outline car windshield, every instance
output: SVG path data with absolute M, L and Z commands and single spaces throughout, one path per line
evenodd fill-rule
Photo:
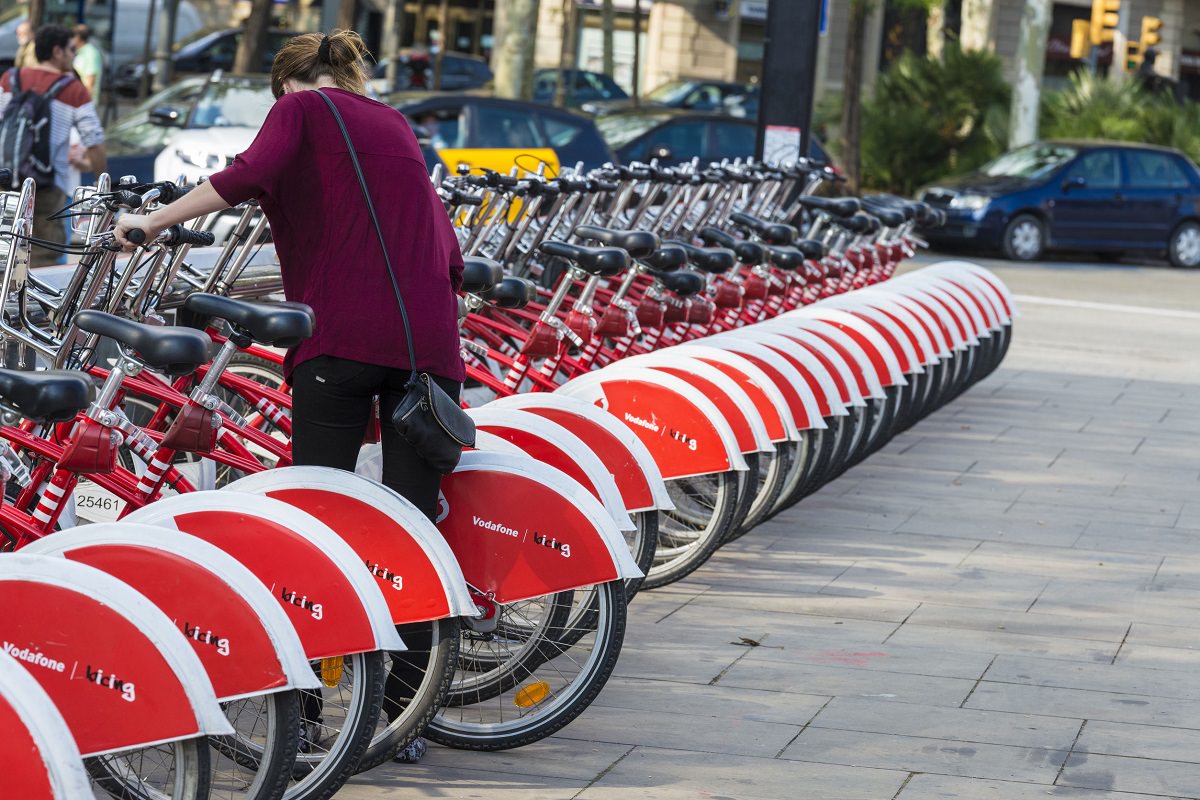
M 981 168 L 983 174 L 993 177 L 1010 177 L 1037 178 L 1047 174 L 1066 161 L 1074 157 L 1079 151 L 1075 148 L 1063 145 L 1043 144 L 1032 144 L 1004 154 Z
M 638 114 L 636 115 L 616 115 L 601 117 L 595 121 L 601 135 L 611 148 L 618 149 L 642 135 L 665 120 L 667 117 L 651 114 Z
M 644 99 L 649 102 L 673 105 L 681 102 L 695 88 L 695 83 L 691 81 L 681 81 L 664 84 L 658 87 L 647 94 Z
M 242 127 L 257 128 L 261 126 L 274 101 L 268 84 L 261 81 L 231 81 L 210 83 L 193 108 L 185 128 Z

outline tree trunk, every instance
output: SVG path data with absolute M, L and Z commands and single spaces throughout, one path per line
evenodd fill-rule
M 266 43 L 273 7 L 273 0 L 252 0 L 251 11 L 245 23 L 244 31 L 234 61 L 232 72 L 236 74 L 250 74 L 259 72 Z
M 150 2 L 148 6 L 147 20 L 144 35 L 142 62 L 146 67 L 142 72 L 139 83 L 138 94 L 139 100 L 147 97 L 151 87 L 151 76 L 149 68 L 152 52 L 153 27 L 155 19 L 156 3 Z
M 990 51 L 994 50 L 992 39 L 993 11 L 993 0 L 962 0 L 960 42 L 962 50 L 967 51 L 983 50 Z
M 849 10 L 849 27 L 844 58 L 843 81 L 843 100 L 841 120 L 841 130 L 843 145 L 842 165 L 847 181 L 847 188 L 853 193 L 857 193 L 860 185 L 860 146 L 862 87 L 864 70 L 863 53 L 869 8 L 867 0 L 851 0 Z
M 433 86 L 435 90 L 441 91 L 444 56 L 450 44 L 449 23 L 449 0 L 440 0 L 438 23 L 439 42 L 437 55 L 434 60 L 433 71 Z
M 566 106 L 569 95 L 573 94 L 576 42 L 576 24 L 578 16 L 575 0 L 563 0 L 562 4 L 563 14 L 562 39 L 560 55 L 560 62 L 553 103 L 559 108 Z
M 176 33 L 176 19 L 180 0 L 164 0 L 163 7 L 159 22 L 157 41 L 155 52 L 156 71 L 154 81 L 155 89 L 160 90 L 169 85 L 174 79 L 171 55 Z
M 45 16 L 45 0 L 29 0 L 27 17 L 34 31 L 42 24 Z
M 514 98 L 531 96 L 533 65 L 533 54 L 539 6 L 539 0 L 496 0 L 495 18 L 503 21 L 503 26 L 495 43 L 492 55 L 493 82 L 495 95 L 499 97 Z
M 356 24 L 358 8 L 357 0 L 341 0 L 340 3 L 336 25 L 336 29 L 353 30 Z
M 634 0 L 633 23 L 633 37 L 632 86 L 631 98 L 633 107 L 639 107 L 641 90 L 640 85 L 641 35 L 642 14 L 641 9 L 641 0 Z
M 405 16 L 403 0 L 396 0 L 387 4 L 384 19 L 384 34 L 380 59 L 386 59 L 388 63 L 385 72 L 385 81 L 389 91 L 393 91 L 396 87 L 400 68 L 399 57 L 404 35 Z
M 1037 138 L 1041 83 L 1044 71 L 1045 55 L 1051 18 L 1050 0 L 1026 0 L 1020 31 L 1019 46 L 1014 60 L 1015 78 L 1013 85 L 1010 116 L 1009 148 L 1016 147 L 1034 142 Z
M 602 16 L 602 71 L 611 77 L 615 70 L 614 46 L 615 12 L 613 0 L 602 0 L 601 10 Z

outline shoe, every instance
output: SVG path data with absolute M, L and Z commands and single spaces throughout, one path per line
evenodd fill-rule
M 421 759 L 427 752 L 428 746 L 424 738 L 418 737 L 411 742 L 397 753 L 393 759 L 393 763 L 414 764 L 419 763 Z
M 322 722 L 319 717 L 316 721 L 302 719 L 300 723 L 300 732 L 298 752 L 302 754 L 308 754 L 316 751 L 319 746 L 322 727 Z

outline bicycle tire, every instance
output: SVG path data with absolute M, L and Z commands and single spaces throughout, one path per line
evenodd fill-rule
M 210 746 L 222 757 L 213 760 L 213 775 L 210 800 L 236 800 L 241 797 L 256 800 L 281 800 L 291 777 L 299 743 L 300 727 L 300 700 L 298 691 L 290 690 L 221 703 L 227 717 L 238 733 L 232 736 L 209 737 Z M 261 727 L 252 721 L 246 734 L 246 711 L 253 715 L 258 707 L 258 716 L 265 721 L 260 735 L 256 733 Z
M 463 624 L 456 676 L 444 704 L 447 708 L 481 703 L 498 697 L 511 689 L 544 661 L 540 648 L 541 640 L 556 637 L 568 629 L 575 597 L 575 590 L 566 590 L 497 606 L 495 625 L 485 622 L 476 626 L 469 619 Z
M 666 481 L 668 492 L 676 506 L 675 510 L 658 512 L 659 533 L 654 562 L 643 584 L 642 589 L 652 589 L 680 580 L 703 564 L 725 538 L 734 524 L 738 498 L 736 473 L 732 471 Z
M 578 717 L 597 696 L 614 670 L 623 641 L 626 623 L 626 607 L 623 582 L 611 581 L 594 588 L 598 611 L 594 634 L 582 643 L 577 642 L 556 655 L 552 652 L 558 644 L 547 639 L 539 644 L 547 669 L 536 668 L 529 676 L 540 680 L 515 690 L 512 704 L 517 705 L 521 694 L 548 678 L 563 675 L 563 671 L 578 667 L 578 674 L 558 691 L 548 691 L 523 712 L 504 717 L 505 704 L 492 702 L 447 707 L 434 718 L 427 731 L 429 739 L 444 745 L 461 749 L 492 751 L 520 747 L 550 736 Z M 577 656 L 582 656 L 581 645 L 586 651 L 586 658 L 571 657 L 566 650 L 575 650 Z M 531 703 L 528 698 L 519 702 Z
M 643 577 L 625 579 L 625 594 L 627 603 L 633 599 L 644 584 L 645 576 L 652 566 L 657 548 L 658 528 L 658 516 L 656 510 L 635 512 L 631 515 L 637 530 L 626 536 L 634 559 L 642 573 Z
M 208 800 L 212 775 L 210 746 L 205 737 L 188 739 L 85 759 L 85 765 L 95 785 L 115 800 Z M 157 753 L 163 762 L 162 767 L 152 772 L 146 769 L 146 758 Z
M 740 538 L 766 519 L 774 509 L 783 491 L 791 472 L 791 465 L 797 449 L 797 442 L 778 442 L 774 453 L 759 453 L 759 469 L 752 500 L 741 523 L 735 527 L 727 541 L 733 541 Z
M 301 751 L 298 755 L 289 785 L 284 795 L 285 800 L 328 800 L 353 774 L 371 742 L 382 708 L 385 676 L 384 657 L 382 650 L 344 656 L 337 686 L 325 686 L 336 693 L 335 698 L 347 700 L 340 708 L 343 716 L 326 725 L 324 717 L 332 699 L 322 690 L 318 720 L 312 720 L 311 710 L 304 710 L 301 722 L 305 729 L 301 737 Z M 320 674 L 321 662 L 313 662 L 315 670 Z M 335 735 L 321 736 L 323 730 L 330 730 Z
M 387 655 L 388 676 L 385 680 L 383 716 L 388 722 L 381 721 L 356 771 L 361 773 L 386 762 L 422 733 L 444 703 L 449 691 L 458 657 L 460 638 L 460 619 L 453 617 L 428 622 L 400 625 L 396 627 L 409 649 L 403 653 Z M 398 656 L 411 659 L 416 653 L 425 654 L 424 664 L 416 667 L 422 671 L 422 681 L 415 687 L 405 685 L 392 668 Z M 427 636 L 430 648 L 417 650 L 414 646 L 424 643 Z M 403 695 L 408 702 L 399 702 Z
M 733 524 L 720 543 L 730 541 L 738 530 L 743 526 L 757 493 L 761 462 L 763 454 L 759 452 L 743 453 L 747 469 L 737 472 L 737 502 L 734 513 Z

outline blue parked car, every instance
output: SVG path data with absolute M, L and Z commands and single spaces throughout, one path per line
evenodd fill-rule
M 1038 260 L 1047 249 L 1116 254 L 1131 252 L 1165 254 L 1175 267 L 1200 267 L 1200 169 L 1182 153 L 1168 148 L 1115 141 L 1042 141 L 1006 153 L 974 173 L 942 181 L 919 192 L 919 198 L 948 213 L 946 226 L 922 232 L 932 243 L 970 245 L 999 250 L 1009 259 L 1025 261 Z

